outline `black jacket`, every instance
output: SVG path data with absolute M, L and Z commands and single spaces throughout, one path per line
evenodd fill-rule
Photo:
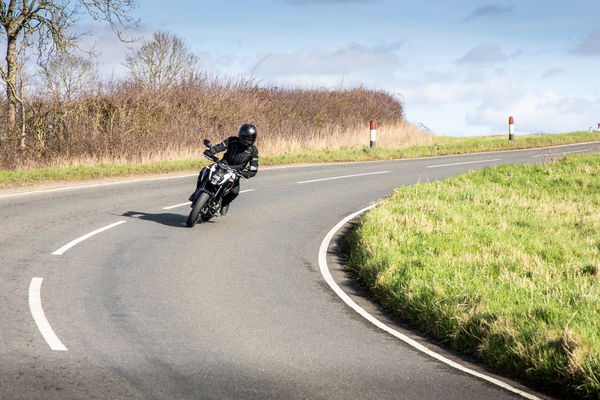
M 213 156 L 216 154 L 226 150 L 226 154 L 222 158 L 227 161 L 230 166 L 238 171 L 243 176 L 246 178 L 250 178 L 255 176 L 258 170 L 258 164 L 259 158 L 257 146 L 248 146 L 241 141 L 238 137 L 233 136 L 216 145 L 209 150 Z

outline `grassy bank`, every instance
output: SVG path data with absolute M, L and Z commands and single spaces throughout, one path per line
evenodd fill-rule
M 600 155 L 579 155 L 540 165 L 508 165 L 470 173 L 443 181 L 400 188 L 389 198 L 365 216 L 351 236 L 350 263 L 365 284 L 371 288 L 384 305 L 425 332 L 459 351 L 471 354 L 496 369 L 542 386 L 555 393 L 578 397 L 600 398 Z
M 260 142 L 261 154 L 261 166 L 307 163 L 385 160 L 500 150 L 530 148 L 600 140 L 600 132 L 579 132 L 563 134 L 522 136 L 511 142 L 504 137 L 472 137 L 468 138 L 446 137 L 429 137 L 407 124 L 398 124 L 380 128 L 378 142 L 382 145 L 375 149 L 357 146 L 335 150 L 321 150 L 315 149 L 293 150 L 298 147 L 288 143 L 286 147 L 293 151 L 269 152 L 265 156 Z M 0 188 L 11 187 L 56 181 L 67 181 L 174 172 L 175 171 L 197 170 L 206 164 L 201 154 L 201 148 L 197 147 L 197 151 L 189 153 L 188 160 L 150 162 L 133 164 L 123 163 L 102 163 L 98 165 L 55 168 L 12 170 L 0 171 Z M 335 144 L 319 143 L 326 148 L 336 148 Z M 359 133 L 353 133 L 352 137 L 359 137 Z

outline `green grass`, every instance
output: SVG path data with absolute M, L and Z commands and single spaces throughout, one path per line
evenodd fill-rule
M 168 161 L 146 164 L 112 164 L 108 163 L 95 166 L 82 166 L 67 168 L 48 168 L 29 170 L 18 170 L 12 171 L 0 170 L 0 187 L 8 187 L 35 183 L 55 181 L 63 181 L 86 180 L 119 176 L 134 176 L 147 174 L 166 173 L 185 170 L 199 169 L 208 163 L 201 160 L 194 161 Z
M 367 147 L 342 149 L 338 150 L 308 151 L 261 158 L 260 165 L 265 166 L 305 163 L 359 161 L 369 161 L 457 154 L 476 152 L 530 148 L 591 141 L 600 141 L 600 132 L 574 132 L 576 133 L 541 135 L 535 135 L 516 137 L 516 141 L 510 141 L 504 136 L 458 138 L 454 137 L 434 137 L 432 145 L 422 146 L 416 146 L 400 149 L 381 148 L 371 149 Z M 187 161 L 168 161 L 146 164 L 103 164 L 96 166 L 81 166 L 69 168 L 49 168 L 30 170 L 0 171 L 0 188 L 12 187 L 45 182 L 60 181 L 86 180 L 119 176 L 126 176 L 163 173 L 188 170 L 197 170 L 207 163 L 202 159 Z
M 349 264 L 384 305 L 428 334 L 457 350 L 473 355 L 491 367 L 569 396 L 600 398 L 600 155 L 569 156 L 553 163 L 534 165 L 508 165 L 470 173 L 442 181 L 401 188 L 365 216 L 350 236 Z
M 330 151 L 315 151 L 296 153 L 290 153 L 266 159 L 266 165 L 304 163 L 384 160 L 446 155 L 505 150 L 511 150 L 595 141 L 600 141 L 600 132 L 573 132 L 575 133 L 557 134 L 533 135 L 516 137 L 515 141 L 508 141 L 507 136 L 461 137 L 451 137 L 435 136 L 431 145 L 414 146 L 400 149 L 382 148 L 371 149 L 367 147 L 345 149 Z

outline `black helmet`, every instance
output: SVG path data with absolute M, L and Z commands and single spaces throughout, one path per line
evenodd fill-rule
M 249 146 L 253 145 L 256 139 L 257 135 L 257 131 L 255 125 L 254 125 L 246 123 L 242 125 L 241 125 L 238 132 L 238 136 L 244 144 L 248 145 Z

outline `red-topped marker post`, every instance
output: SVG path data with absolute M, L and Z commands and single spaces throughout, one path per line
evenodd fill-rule
M 370 148 L 375 148 L 376 146 L 377 137 L 376 126 L 375 121 L 371 120 L 370 123 Z
M 514 119 L 511 115 L 509 118 L 509 140 L 512 141 L 514 140 Z

